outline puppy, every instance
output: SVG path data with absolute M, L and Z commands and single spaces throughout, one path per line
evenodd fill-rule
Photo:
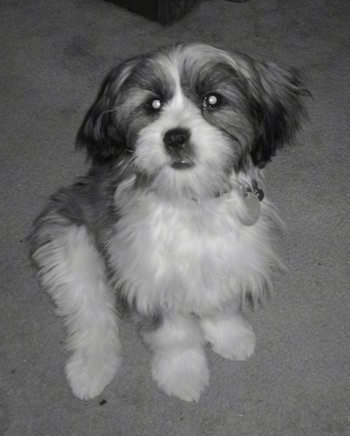
M 205 343 L 211 344 L 213 351 L 228 359 L 245 360 L 253 354 L 256 338 L 242 311 L 247 301 L 254 307 L 271 288 L 271 272 L 280 262 L 271 245 L 274 229 L 279 221 L 270 202 L 265 199 L 261 187 L 261 170 L 280 147 L 291 141 L 305 113 L 302 98 L 306 93 L 295 70 L 258 62 L 246 56 L 233 54 L 203 44 L 179 44 L 128 60 L 110 72 L 78 132 L 77 146 L 86 150 L 91 162 L 90 171 L 73 185 L 57 192 L 37 219 L 31 237 L 31 255 L 37 266 L 41 282 L 56 304 L 58 314 L 63 317 L 68 334 L 67 345 L 72 354 L 66 366 L 66 375 L 75 397 L 88 400 L 100 394 L 113 379 L 121 362 L 121 346 L 118 330 L 117 300 L 123 300 L 145 322 L 140 332 L 151 353 L 152 378 L 165 393 L 186 401 L 197 401 L 210 380 L 205 354 Z

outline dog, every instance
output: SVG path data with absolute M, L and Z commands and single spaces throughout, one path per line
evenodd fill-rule
M 98 396 L 113 379 L 121 362 L 121 345 L 118 330 L 119 304 L 124 303 L 137 316 L 143 340 L 150 350 L 152 376 L 159 388 L 167 394 L 185 401 L 197 401 L 210 381 L 204 346 L 210 344 L 214 352 L 230 360 L 245 360 L 253 354 L 256 338 L 244 314 L 247 306 L 256 306 L 270 292 L 272 272 L 281 265 L 273 246 L 274 235 L 280 223 L 274 207 L 264 196 L 262 170 L 280 148 L 292 141 L 305 116 L 304 97 L 306 93 L 299 72 L 292 68 L 287 69 L 203 44 L 191 43 L 163 47 L 149 54 L 133 57 L 113 69 L 105 79 L 94 103 L 85 116 L 77 136 L 77 147 L 86 150 L 91 166 L 87 174 L 71 186 L 58 191 L 35 222 L 30 238 L 31 256 L 36 264 L 41 283 L 56 304 L 58 315 L 62 316 L 68 333 L 67 346 L 71 354 L 66 366 L 66 376 L 75 397 L 87 400 Z

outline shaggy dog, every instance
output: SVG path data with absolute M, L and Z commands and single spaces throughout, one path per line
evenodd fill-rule
M 210 343 L 214 352 L 228 359 L 244 360 L 253 354 L 256 338 L 242 311 L 247 301 L 254 306 L 271 287 L 271 271 L 280 262 L 271 245 L 272 236 L 279 219 L 261 189 L 261 170 L 280 147 L 292 139 L 304 115 L 302 97 L 306 94 L 296 70 L 283 68 L 201 44 L 178 44 L 130 59 L 113 69 L 105 80 L 94 104 L 88 112 L 78 133 L 77 145 L 86 150 L 91 161 L 91 170 L 73 185 L 57 192 L 37 220 L 31 239 L 31 255 L 37 265 L 41 282 L 56 304 L 58 314 L 63 317 L 68 334 L 67 344 L 72 353 L 66 367 L 66 376 L 74 394 L 80 399 L 90 399 L 100 394 L 114 377 L 121 362 L 121 346 L 118 331 L 117 300 L 123 300 L 137 314 L 142 323 L 141 334 L 152 354 L 152 375 L 158 386 L 169 395 L 188 401 L 197 401 L 210 379 L 205 353 L 205 343 Z

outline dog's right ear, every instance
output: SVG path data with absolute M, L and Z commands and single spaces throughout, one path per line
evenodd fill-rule
M 126 146 L 122 127 L 118 121 L 117 116 L 118 97 L 125 82 L 130 76 L 134 67 L 140 59 L 135 57 L 125 62 L 118 67 L 114 68 L 106 77 L 94 102 L 88 111 L 81 125 L 76 138 L 76 144 L 77 148 L 86 148 L 88 156 L 94 163 L 103 164 L 117 159 L 124 151 Z

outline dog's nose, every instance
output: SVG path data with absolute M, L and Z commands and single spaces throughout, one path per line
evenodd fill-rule
M 179 128 L 175 128 L 170 130 L 165 133 L 163 140 L 167 148 L 171 150 L 178 150 L 184 148 L 190 137 L 190 132 L 186 129 Z

